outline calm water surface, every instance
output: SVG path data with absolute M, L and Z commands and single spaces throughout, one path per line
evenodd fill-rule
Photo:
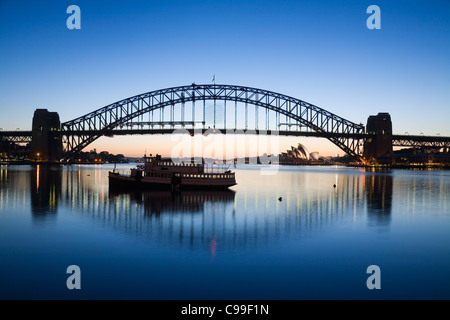
M 114 165 L 83 165 L 62 167 L 0 166 L 0 299 L 310 299 L 450 299 L 450 172 L 393 170 L 374 172 L 356 168 L 324 167 L 280 167 L 276 174 L 267 174 L 258 166 L 243 166 L 236 168 L 237 185 L 229 192 L 187 192 L 175 194 L 163 192 L 109 193 L 107 174 Z M 381 272 L 381 290 L 369 290 L 366 285 L 368 265 L 379 265 Z M 67 290 L 68 265 L 78 265 L 81 270 L 81 290 Z M 132 164 L 117 166 L 122 171 L 128 170 Z

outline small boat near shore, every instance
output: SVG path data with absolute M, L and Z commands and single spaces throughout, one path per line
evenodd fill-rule
M 120 190 L 129 189 L 152 189 L 177 191 L 186 190 L 225 190 L 232 186 L 236 185 L 235 173 L 223 167 L 219 168 L 207 168 L 204 163 L 197 163 L 193 161 L 184 162 L 180 161 L 174 161 L 168 158 L 163 158 L 159 155 L 154 156 L 150 155 L 149 157 L 144 156 L 144 163 L 136 166 L 136 168 L 132 168 L 130 175 L 121 174 L 114 170 L 109 172 L 108 176 L 110 189 Z

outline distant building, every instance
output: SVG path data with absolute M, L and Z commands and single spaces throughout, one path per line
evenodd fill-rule
M 280 158 L 280 164 L 311 164 L 316 163 L 319 159 L 319 152 L 314 152 L 310 153 L 307 148 L 303 145 L 299 143 L 297 147 L 292 146 L 291 149 L 285 152 L 281 153 Z
M 320 156 L 319 157 L 319 152 L 311 152 L 310 155 L 310 159 L 315 160 L 319 160 Z
M 282 158 L 287 159 L 296 159 L 309 160 L 310 158 L 310 154 L 306 147 L 303 145 L 299 143 L 297 147 L 292 146 L 290 151 L 288 149 L 286 153 L 282 153 Z

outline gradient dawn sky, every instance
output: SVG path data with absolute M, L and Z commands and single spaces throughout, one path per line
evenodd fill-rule
M 356 123 L 366 123 L 368 116 L 382 112 L 391 113 L 394 133 L 450 136 L 450 1 L 377 0 L 333 1 L 244 0 L 196 1 L 165 0 L 155 1 L 24 1 L 0 0 L 0 127 L 4 130 L 30 130 L 33 113 L 36 108 L 45 108 L 59 113 L 62 123 L 119 100 L 145 92 L 181 85 L 210 83 L 214 74 L 217 83 L 241 85 L 265 89 L 289 95 L 316 105 Z M 148 136 L 101 138 L 89 147 L 132 156 L 141 156 L 145 151 L 165 153 L 173 143 L 170 136 Z M 311 151 L 319 151 L 321 155 L 334 155 L 342 152 L 325 139 L 288 137 L 281 140 L 280 152 L 301 141 Z M 66 9 L 71 5 L 78 5 L 81 10 L 81 30 L 68 30 Z M 381 10 L 381 29 L 369 30 L 365 24 L 370 15 L 366 11 L 369 5 L 377 5 Z

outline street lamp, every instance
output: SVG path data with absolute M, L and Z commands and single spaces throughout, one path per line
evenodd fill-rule
M 37 153 L 37 161 L 41 160 L 39 159 L 40 155 L 40 154 L 41 153 Z

